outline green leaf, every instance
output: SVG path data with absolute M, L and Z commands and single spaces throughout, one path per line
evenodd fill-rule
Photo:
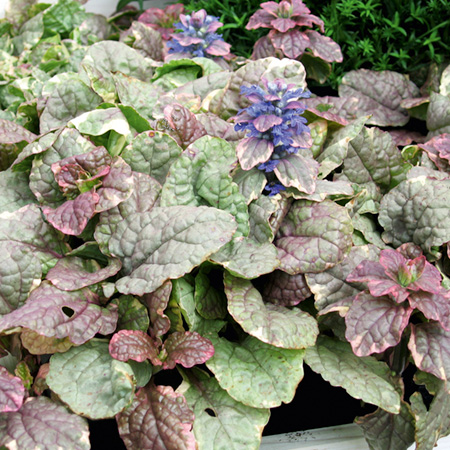
M 161 183 L 165 182 L 167 174 L 171 165 L 182 153 L 182 149 L 170 135 L 157 131 L 147 131 L 137 135 L 133 140 L 123 151 L 121 155 L 134 171 L 147 174 L 151 176 Z
M 416 427 L 416 450 L 425 450 L 432 449 L 437 443 L 439 438 L 444 437 L 450 434 L 450 395 L 448 391 L 448 385 L 445 381 L 438 384 L 438 389 L 428 409 L 424 403 L 421 395 L 418 391 L 410 397 L 412 411 L 415 419 Z
M 360 133 L 355 138 L 350 141 L 347 154 L 344 160 L 342 171 L 336 179 L 344 179 L 356 184 L 374 183 L 380 187 L 383 193 L 387 192 L 406 178 L 405 172 L 410 169 L 411 165 L 404 162 L 400 152 L 388 132 L 384 132 L 377 128 L 370 128 L 364 127 Z
M 210 335 L 209 338 L 213 343 L 215 350 L 214 356 L 206 362 L 207 367 L 213 372 L 221 387 L 227 391 L 235 400 L 255 408 L 270 408 L 279 406 L 283 403 L 290 403 L 295 395 L 297 386 L 303 377 L 303 364 L 304 350 L 283 349 L 266 344 L 248 335 L 244 341 L 237 343 L 231 342 L 223 338 L 215 337 Z
M 210 260 L 221 265 L 225 268 L 232 274 L 236 276 L 251 279 L 255 278 L 263 274 L 271 272 L 280 266 L 276 248 L 271 242 L 259 243 L 249 238 L 239 237 L 234 239 L 216 253 L 211 256 Z
M 215 208 L 203 207 L 176 206 L 155 208 L 149 212 L 131 214 L 118 224 L 109 241 L 109 251 L 123 260 L 123 272 L 125 276 L 117 281 L 116 286 L 120 293 L 141 295 L 152 292 L 164 283 L 167 279 L 177 278 L 189 272 L 230 240 L 236 228 L 234 219 L 228 214 Z M 141 248 L 142 242 L 146 242 L 145 248 Z
M 21 244 L 4 241 L 0 241 L 0 316 L 7 314 L 21 307 L 27 299 L 32 289 L 36 287 L 40 282 L 42 275 L 41 265 L 38 257 L 34 255 L 32 251 Z
M 318 332 L 317 323 L 313 317 L 297 308 L 291 309 L 269 303 L 264 303 L 261 295 L 251 282 L 240 278 L 236 278 L 225 272 L 224 277 L 225 290 L 228 300 L 228 309 L 233 318 L 237 321 L 246 332 L 264 342 L 277 347 L 292 349 L 302 349 L 314 345 Z
M 135 382 L 132 369 L 128 364 L 114 359 L 110 356 L 107 341 L 94 339 L 78 347 L 73 347 L 67 352 L 53 355 L 50 360 L 50 369 L 46 380 L 49 387 L 54 392 L 76 413 L 94 419 L 99 419 L 113 417 L 127 407 L 132 402 L 135 388 Z
M 371 450 L 406 450 L 414 441 L 414 420 L 410 406 L 402 400 L 400 414 L 392 414 L 378 408 L 374 413 L 368 415 L 357 419 L 356 423 L 359 425 L 363 432 L 366 440 L 369 445 Z
M 320 272 L 330 268 L 342 261 L 351 249 L 353 228 L 347 209 L 330 200 L 325 200 L 319 203 L 303 200 L 297 200 L 292 205 L 279 230 L 278 237 L 275 244 L 279 250 L 279 256 L 281 263 L 280 268 L 290 274 Z
M 262 192 L 267 182 L 266 178 L 263 172 L 255 168 L 245 171 L 239 168 L 238 168 L 233 176 L 233 180 L 239 187 L 239 192 L 245 197 L 248 205 L 252 200 L 258 199 Z
M 236 154 L 234 149 L 229 143 L 222 139 L 208 136 L 203 136 L 190 145 L 171 167 L 163 188 L 160 201 L 163 206 L 184 205 L 191 205 L 198 206 L 206 204 L 228 212 L 234 216 L 238 224 L 238 228 L 235 237 L 248 235 L 249 229 L 247 205 L 245 199 L 239 192 L 239 188 L 233 181 L 230 173 L 236 162 Z
M 82 6 L 77 1 L 71 0 L 57 0 L 59 1 L 44 11 L 43 23 L 45 28 L 46 34 L 53 34 L 57 33 L 62 34 L 67 34 L 83 22 L 87 15 Z
M 106 80 L 112 80 L 112 73 L 120 72 L 126 75 L 131 76 L 145 82 L 151 79 L 153 74 L 152 61 L 151 59 L 143 57 L 138 51 L 133 49 L 121 42 L 108 40 L 93 44 L 88 48 L 85 56 L 81 62 L 81 67 L 86 63 L 95 68 L 104 76 Z
M 102 99 L 88 86 L 81 80 L 78 74 L 68 73 L 64 73 L 54 77 L 44 86 L 42 95 L 47 99 L 46 103 L 40 118 L 40 130 L 41 134 L 64 125 L 72 119 L 95 108 L 101 103 Z
M 144 118 L 149 119 L 154 118 L 152 116 L 154 107 L 158 99 L 162 94 L 161 89 L 147 82 L 144 82 L 136 78 L 117 72 L 119 73 L 113 74 L 113 78 L 117 91 L 118 96 L 120 101 L 123 105 L 132 107 L 141 114 Z
M 145 332 L 148 330 L 150 323 L 147 308 L 136 298 L 130 295 L 123 295 L 115 299 L 110 302 L 118 305 L 118 314 L 117 331 L 122 330 L 139 330 Z
M 78 129 L 81 133 L 95 136 L 99 136 L 111 130 L 112 130 L 121 135 L 128 136 L 131 132 L 127 119 L 119 108 L 109 108 L 107 109 L 98 109 L 84 113 L 69 122 L 69 125 L 71 125 Z
M 450 179 L 437 179 L 431 174 L 425 173 L 419 168 L 414 168 L 408 173 L 408 178 L 383 197 L 380 205 L 379 222 L 383 227 L 385 231 L 382 235 L 383 240 L 397 247 L 404 243 L 412 242 L 422 247 L 424 253 L 430 253 L 431 247 L 438 246 L 450 241 L 450 211 L 448 207 L 448 201 L 450 194 Z
M 355 120 L 346 126 L 340 129 L 330 136 L 329 137 L 324 145 L 323 151 L 318 155 L 317 160 L 320 164 L 318 178 L 323 179 L 343 163 L 348 151 L 349 142 L 358 135 L 366 122 L 367 122 L 368 116 L 363 117 Z
M 257 450 L 260 446 L 262 431 L 268 421 L 270 414 L 269 409 L 262 409 L 252 408 L 234 400 L 226 391 L 221 388 L 215 379 L 202 374 L 201 378 L 195 377 L 191 373 L 199 374 L 199 371 L 190 371 L 189 378 L 183 387 L 188 387 L 184 395 L 188 404 L 193 410 L 195 417 L 193 429 L 199 450 Z
M 23 206 L 37 202 L 29 187 L 28 180 L 28 174 L 13 172 L 9 169 L 4 171 L 0 172 L 0 189 L 2 193 L 0 197 L 0 213 L 5 211 L 12 212 L 19 209 Z
M 306 350 L 305 361 L 311 369 L 333 385 L 342 387 L 353 397 L 378 406 L 388 412 L 395 414 L 400 413 L 400 398 L 390 371 L 387 365 L 371 356 L 365 357 L 358 357 L 353 353 L 350 344 L 324 336 L 319 336 L 315 347 L 311 347 Z
M 155 180 L 149 176 L 141 173 L 133 172 L 134 189 L 130 197 L 126 200 L 122 202 L 115 207 L 101 213 L 99 222 L 96 228 L 94 235 L 95 239 L 98 243 L 100 248 L 104 254 L 109 254 L 108 245 L 111 234 L 116 230 L 118 224 L 131 214 L 137 212 L 149 212 L 153 207 L 159 203 L 159 196 L 161 188 L 160 184 Z
M 201 316 L 206 319 L 221 319 L 225 318 L 227 312 L 227 308 L 226 304 L 227 302 L 225 294 L 222 289 L 217 289 L 211 281 L 209 276 L 211 273 L 214 266 L 208 265 L 205 263 L 200 268 L 198 273 L 195 278 L 195 289 L 194 300 L 196 307 L 196 309 Z

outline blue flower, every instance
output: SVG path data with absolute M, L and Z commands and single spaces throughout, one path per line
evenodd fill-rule
M 301 115 L 306 111 L 306 106 L 298 100 L 302 98 L 308 98 L 310 93 L 292 84 L 287 84 L 282 78 L 269 82 L 263 78 L 264 89 L 258 85 L 242 86 L 241 93 L 252 103 L 247 107 L 239 110 L 235 118 L 235 131 L 246 131 L 246 137 L 238 144 L 237 153 L 241 166 L 245 171 L 255 167 L 267 173 L 273 172 L 282 159 L 291 154 L 296 154 L 303 145 L 307 145 L 310 140 L 310 132 L 306 119 Z M 273 195 L 285 189 L 279 182 L 270 182 L 265 189 Z
M 174 25 L 179 32 L 171 35 L 171 40 L 166 43 L 170 53 L 177 53 L 188 54 L 189 56 L 206 57 L 227 56 L 230 51 L 230 44 L 225 43 L 221 35 L 216 33 L 216 30 L 224 24 L 218 21 L 218 17 L 207 15 L 206 11 L 203 9 L 190 15 L 180 14 L 180 22 Z
M 267 183 L 264 189 L 265 190 L 269 192 L 269 196 L 273 196 L 285 190 L 286 188 L 278 182 L 271 182 Z

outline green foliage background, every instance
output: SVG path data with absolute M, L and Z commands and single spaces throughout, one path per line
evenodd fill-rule
M 430 62 L 441 63 L 450 56 L 450 0 L 319 0 L 304 0 L 312 14 L 319 16 L 325 22 L 325 33 L 341 46 L 344 56 L 344 63 L 333 63 L 333 72 L 327 84 L 335 88 L 344 74 L 349 71 L 364 68 L 375 70 L 391 70 L 410 74 L 413 80 L 420 85 L 425 81 L 428 66 Z M 181 0 L 188 10 L 193 11 L 204 8 L 209 14 L 219 16 L 224 25 L 220 30 L 226 42 L 232 44 L 232 52 L 240 56 L 250 57 L 254 43 L 258 38 L 268 33 L 268 29 L 246 30 L 245 27 L 251 15 L 259 8 L 261 2 L 253 0 L 240 1 L 236 0 Z

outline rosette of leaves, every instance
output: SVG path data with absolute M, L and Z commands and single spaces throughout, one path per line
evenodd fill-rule
M 168 50 L 169 54 L 176 54 L 185 57 L 207 57 L 212 58 L 229 56 L 230 50 L 230 45 L 225 42 L 220 34 L 215 32 L 224 24 L 220 23 L 217 17 L 209 16 L 205 10 L 201 10 L 188 15 L 180 14 L 180 22 L 176 23 L 175 28 L 180 32 L 171 34 L 171 39 L 167 43 Z
M 169 40 L 175 29 L 174 25 L 179 19 L 181 14 L 184 13 L 184 6 L 180 2 L 175 4 L 167 5 L 164 9 L 156 8 L 150 8 L 146 10 L 139 16 L 138 21 L 150 27 L 159 32 L 164 40 Z
M 441 356 L 446 353 L 447 340 L 450 329 L 450 291 L 441 286 L 442 277 L 438 269 L 428 262 L 419 247 L 409 243 L 401 246 L 395 250 L 388 248 L 380 251 L 379 261 L 364 260 L 351 271 L 345 279 L 350 283 L 365 283 L 369 290 L 363 290 L 355 296 L 343 300 L 330 306 L 327 311 L 341 309 L 341 314 L 345 316 L 346 330 L 345 336 L 352 346 L 354 353 L 359 356 L 367 356 L 374 353 L 381 353 L 390 348 L 398 346 L 408 326 L 410 333 L 408 346 L 416 364 L 421 370 L 428 372 L 445 381 L 449 380 L 448 366 Z M 398 364 L 405 365 L 407 356 L 404 352 Z
M 309 148 L 311 144 L 310 131 L 303 116 L 306 108 L 298 99 L 309 97 L 309 92 L 295 88 L 295 84 L 288 84 L 283 80 L 278 78 L 273 81 L 262 80 L 266 90 L 257 85 L 241 86 L 241 92 L 252 104 L 246 108 L 240 110 L 234 119 L 236 123 L 235 131 L 247 131 L 246 137 L 240 141 L 236 149 L 240 165 L 243 170 L 249 170 L 254 167 L 268 174 L 268 182 L 264 189 L 274 195 L 293 185 L 303 192 L 314 193 L 314 181 L 317 176 L 318 165 L 313 159 Z
M 257 11 L 251 16 L 247 25 L 246 29 L 270 28 L 269 34 L 257 40 L 254 46 L 252 58 L 257 59 L 269 56 L 285 56 L 292 59 L 300 59 L 307 69 L 308 76 L 323 83 L 331 72 L 331 62 L 342 62 L 342 55 L 339 45 L 330 38 L 324 35 L 324 22 L 318 17 L 311 14 L 311 12 L 301 0 L 283 0 L 279 3 L 272 1 L 261 3 L 261 9 Z M 319 31 L 312 29 L 314 25 L 318 26 Z

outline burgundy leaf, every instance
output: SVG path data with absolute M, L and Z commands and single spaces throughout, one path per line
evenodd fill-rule
M 176 332 L 171 334 L 164 344 L 164 349 L 168 354 L 167 358 L 164 362 L 163 369 L 173 369 L 177 363 L 184 367 L 189 368 L 195 365 L 203 363 L 213 356 L 214 352 L 214 348 L 210 340 L 201 336 L 196 332 Z
M 109 352 L 112 357 L 120 361 L 134 360 L 140 362 L 149 359 L 153 365 L 161 365 L 162 363 L 158 358 L 159 350 L 149 335 L 139 330 L 119 330 L 112 338 L 109 344 Z
M 268 280 L 264 283 L 264 288 L 262 292 L 263 299 L 267 302 L 282 306 L 294 306 L 312 295 L 312 294 L 306 282 L 304 275 L 300 274 L 296 275 L 290 275 L 284 272 L 278 270 L 273 272 L 268 276 Z
M 298 30 L 292 30 L 288 32 L 284 33 L 280 33 L 274 30 L 270 30 L 269 36 L 275 48 L 282 50 L 283 52 L 288 58 L 295 59 L 304 53 L 305 49 L 310 46 L 310 41 L 308 37 L 305 33 Z
M 129 165 L 120 157 L 116 157 L 112 163 L 109 172 L 102 181 L 102 187 L 97 192 L 99 196 L 98 202 L 96 205 L 96 212 L 102 212 L 110 209 L 116 206 L 130 197 L 133 191 L 134 185 L 133 173 Z
M 110 334 L 115 330 L 117 321 L 117 309 L 106 309 L 98 305 L 97 297 L 93 292 L 86 288 L 77 291 L 65 292 L 58 289 L 45 280 L 39 287 L 32 291 L 24 306 L 0 318 L 0 331 L 15 327 L 24 327 L 29 328 L 44 336 L 62 339 L 68 336 L 74 344 L 80 345 L 91 339 L 98 333 L 105 335 Z
M 122 266 L 120 259 L 110 259 L 110 264 L 103 269 L 92 261 L 87 261 L 77 257 L 66 257 L 59 260 L 56 265 L 48 272 L 46 278 L 59 289 L 66 291 L 71 291 L 80 289 L 101 282 L 118 273 Z
M 116 416 L 120 435 L 128 449 L 151 450 L 196 450 L 196 443 L 192 428 L 194 416 L 182 394 L 176 393 L 171 386 L 156 386 L 152 384 L 147 387 L 139 390 L 132 403 L 127 409 Z
M 143 299 L 149 310 L 151 326 L 149 331 L 153 339 L 158 339 L 169 331 L 170 327 L 170 320 L 164 313 L 170 299 L 172 288 L 172 283 L 169 281 L 152 293 L 144 295 Z
M 54 163 L 51 166 L 52 171 L 55 175 L 57 177 L 62 168 L 67 165 L 78 165 L 83 170 L 93 175 L 104 171 L 104 167 L 110 165 L 112 161 L 111 157 L 105 147 L 96 147 L 91 151 L 77 155 L 68 157 Z
M 412 293 L 409 297 L 409 302 L 412 308 L 416 308 L 424 314 L 427 319 L 438 321 L 444 329 L 450 331 L 450 291 L 442 290 L 442 293 L 434 294 L 427 292 L 418 292 Z
M 243 170 L 249 170 L 259 164 L 268 160 L 272 154 L 274 146 L 272 142 L 268 140 L 255 137 L 245 138 L 239 142 L 236 150 L 240 165 Z
M 80 195 L 74 200 L 68 200 L 56 209 L 49 207 L 44 207 L 43 212 L 49 222 L 57 229 L 63 233 L 69 235 L 79 235 L 85 228 L 89 220 L 95 213 L 96 204 L 97 204 L 100 198 L 98 194 L 93 191 L 89 191 Z
M 450 332 L 444 330 L 437 322 L 415 325 L 411 325 L 411 335 L 408 346 L 417 367 L 422 371 L 430 373 L 443 380 L 450 380 Z
M 63 406 L 52 401 L 46 397 L 29 397 L 18 411 L 2 415 L 0 422 L 0 447 L 11 449 L 40 449 L 44 450 L 55 449 L 88 450 L 91 448 L 89 440 L 89 429 L 86 419 L 71 413 Z
M 429 157 L 434 163 L 441 171 L 450 172 L 450 134 L 442 134 L 432 138 L 423 144 L 418 144 L 418 147 L 426 151 Z
M 346 328 L 346 339 L 351 343 L 354 353 L 358 356 L 367 356 L 373 353 L 379 353 L 390 347 L 394 346 L 399 343 L 404 329 L 408 325 L 409 319 L 413 309 L 408 306 L 398 304 L 389 297 L 374 297 L 365 291 L 356 296 L 345 318 Z
M 195 115 L 182 105 L 176 104 L 165 106 L 164 110 L 164 114 L 166 118 L 173 130 L 174 131 L 169 133 L 174 137 L 178 144 L 184 148 L 185 148 L 202 136 L 206 135 L 206 131 L 202 124 L 196 119 Z
M 24 386 L 20 378 L 10 374 L 6 368 L 0 366 L 0 413 L 15 411 L 19 410 L 23 403 L 25 392 Z

